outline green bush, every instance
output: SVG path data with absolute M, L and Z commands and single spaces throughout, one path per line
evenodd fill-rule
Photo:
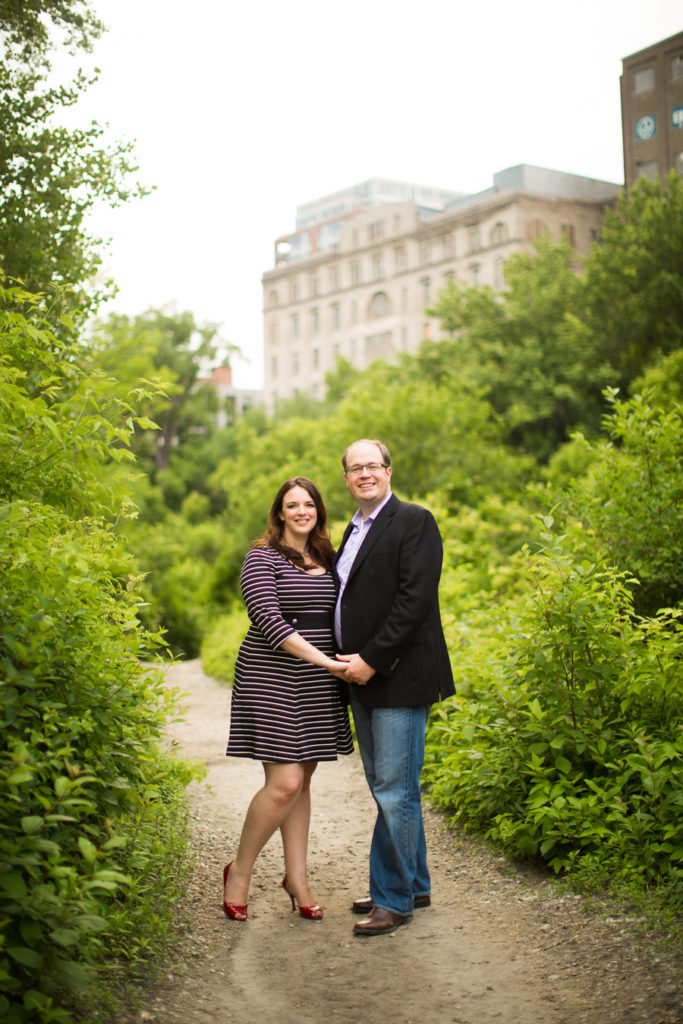
M 165 752 L 164 727 L 177 705 L 159 669 L 142 667 L 161 640 L 139 626 L 135 567 L 122 550 L 107 517 L 120 509 L 122 479 L 115 469 L 121 454 L 113 445 L 132 429 L 131 410 L 110 401 L 106 379 L 84 373 L 78 346 L 58 341 L 39 313 L 38 300 L 15 289 L 0 293 L 0 720 L 3 740 L 0 763 L 0 1015 L 7 1023 L 69 1021 L 84 998 L 92 1018 L 112 997 L 112 985 L 144 941 L 153 949 L 168 935 L 176 892 L 162 857 L 166 848 L 174 850 L 177 876 L 188 859 L 183 821 L 183 789 L 192 774 L 189 766 Z M 157 906 L 156 918 L 142 910 Z
M 679 612 L 669 609 L 648 620 L 634 617 L 629 580 L 612 568 L 575 560 L 557 540 L 552 551 L 526 556 L 534 593 L 500 608 L 494 620 L 481 618 L 481 628 L 455 656 L 461 674 L 469 674 L 469 693 L 435 710 L 430 727 L 425 774 L 434 800 L 448 809 L 454 818 L 476 825 L 514 855 L 541 857 L 557 871 L 567 870 L 583 856 L 599 856 L 614 872 L 641 873 L 650 884 L 683 885 L 683 697 L 679 677 L 683 643 Z
M 634 577 L 634 603 L 637 612 L 645 615 L 654 614 L 660 608 L 683 602 L 683 418 L 680 405 L 672 403 L 668 409 L 652 405 L 647 392 L 628 401 L 618 401 L 612 392 L 607 394 L 613 411 L 604 419 L 610 440 L 592 444 L 584 443 L 592 457 L 588 471 L 569 491 L 565 509 L 584 526 L 581 535 L 574 533 L 577 545 L 599 557 L 603 557 Z
M 249 619 L 245 608 L 236 607 L 233 611 L 216 619 L 210 626 L 205 635 L 201 647 L 201 658 L 204 671 L 213 678 L 232 683 L 234 672 L 234 666 L 239 647 L 249 627 Z

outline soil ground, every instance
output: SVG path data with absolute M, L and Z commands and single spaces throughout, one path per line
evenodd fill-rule
M 204 675 L 198 661 L 173 666 L 168 681 L 185 695 L 186 717 L 171 730 L 186 756 L 206 762 L 207 780 L 191 785 L 190 794 L 197 863 L 187 891 L 187 927 L 180 930 L 172 966 L 128 1021 L 189 1024 L 302 1024 L 390 1020 L 396 1024 L 683 1024 L 683 962 L 640 935 L 633 919 L 592 916 L 578 896 L 560 895 L 544 875 L 518 868 L 480 844 L 448 828 L 439 812 L 424 806 L 433 886 L 431 908 L 416 911 L 411 923 L 388 936 L 354 938 L 351 899 L 367 894 L 367 859 L 374 815 L 358 754 L 319 766 L 314 779 L 309 869 L 312 891 L 326 912 L 321 922 L 307 921 L 294 914 L 280 885 L 283 871 L 279 836 L 274 836 L 258 859 L 250 890 L 248 923 L 230 922 L 221 911 L 222 867 L 234 853 L 246 807 L 263 780 L 260 763 L 225 757 L 230 690 Z

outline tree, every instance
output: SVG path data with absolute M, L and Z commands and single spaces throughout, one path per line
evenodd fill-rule
M 441 319 L 442 327 L 454 339 L 446 342 L 453 361 L 451 372 L 480 386 L 495 411 L 501 416 L 510 442 L 545 461 L 578 425 L 595 432 L 599 427 L 602 404 L 601 389 L 614 378 L 610 366 L 602 360 L 581 320 L 583 280 L 576 272 L 576 255 L 566 241 L 554 241 L 547 236 L 537 241 L 535 254 L 517 253 L 506 264 L 506 291 L 498 296 L 490 288 L 467 288 L 451 283 L 429 312 Z M 432 369 L 439 365 L 438 356 L 431 356 Z M 443 355 L 438 372 L 443 372 Z
M 91 284 L 101 261 L 98 249 L 101 241 L 89 233 L 86 220 L 97 202 L 105 202 L 113 207 L 143 194 L 147 191 L 132 180 L 137 168 L 132 161 L 132 145 L 120 142 L 103 147 L 103 128 L 94 123 L 85 128 L 68 130 L 58 125 L 59 113 L 74 104 L 92 81 L 79 72 L 70 86 L 47 86 L 48 65 L 47 52 L 53 42 L 45 25 L 49 20 L 68 29 L 71 40 L 87 49 L 102 28 L 87 6 L 75 0 L 4 1 L 0 11 L 0 41 L 6 53 L 0 69 L 0 268 L 9 276 L 22 281 L 33 292 L 43 291 L 55 285 L 67 285 L 71 290 L 69 305 L 87 312 L 94 310 L 108 286 Z
M 683 177 L 672 171 L 667 180 L 666 189 L 642 176 L 631 190 L 620 195 L 616 210 L 607 212 L 601 234 L 601 244 L 593 248 L 585 269 L 585 322 L 604 357 L 617 371 L 616 383 L 623 389 L 655 359 L 683 347 Z
M 181 452 L 198 440 L 203 443 L 214 430 L 218 405 L 216 390 L 210 382 L 202 379 L 202 372 L 216 365 L 220 344 L 216 325 L 198 323 L 191 312 L 174 313 L 161 310 L 151 310 L 133 318 L 120 314 L 113 314 L 98 325 L 93 343 L 94 360 L 103 371 L 117 380 L 122 397 L 134 390 L 142 380 L 151 381 L 164 390 L 167 397 L 154 402 L 146 401 L 140 412 L 157 423 L 159 430 L 153 433 L 146 428 L 137 431 L 133 447 L 152 477 L 168 469 L 175 451 Z
M 26 63 L 33 61 L 45 62 L 47 51 L 54 45 L 47 26 L 52 23 L 53 28 L 66 30 L 67 44 L 86 50 L 91 50 L 93 41 L 101 35 L 104 27 L 92 10 L 87 0 L 3 0 L 0 4 L 0 31 L 4 36 L 3 41 L 6 57 L 14 57 Z

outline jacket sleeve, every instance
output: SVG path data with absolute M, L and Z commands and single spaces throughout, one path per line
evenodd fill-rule
M 438 601 L 438 589 L 443 557 L 442 541 L 434 518 L 428 510 L 414 505 L 399 545 L 398 556 L 398 582 L 389 611 L 380 629 L 359 652 L 362 658 L 377 671 L 383 674 L 390 674 L 397 660 L 406 649 L 432 611 Z
M 240 574 L 240 585 L 250 620 L 263 634 L 273 649 L 279 648 L 287 638 L 296 632 L 293 626 L 284 620 L 279 609 L 276 586 L 275 563 L 273 553 L 265 548 L 253 548 L 247 554 Z

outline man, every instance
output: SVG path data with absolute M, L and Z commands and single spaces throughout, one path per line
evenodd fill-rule
M 454 693 L 453 678 L 440 619 L 438 588 L 442 562 L 442 543 L 435 520 L 425 508 L 397 500 L 390 490 L 391 470 L 389 450 L 378 440 L 359 440 L 350 445 L 342 457 L 346 486 L 359 506 L 344 535 L 335 565 L 340 585 L 335 617 L 335 630 L 341 658 L 349 663 L 346 673 L 358 742 L 366 777 L 378 809 L 370 853 L 370 899 L 355 900 L 352 910 L 365 915 L 355 926 L 354 933 L 360 936 L 386 934 L 409 922 L 414 908 L 430 905 L 430 884 L 420 796 L 420 775 L 424 759 L 425 731 L 431 703 Z

